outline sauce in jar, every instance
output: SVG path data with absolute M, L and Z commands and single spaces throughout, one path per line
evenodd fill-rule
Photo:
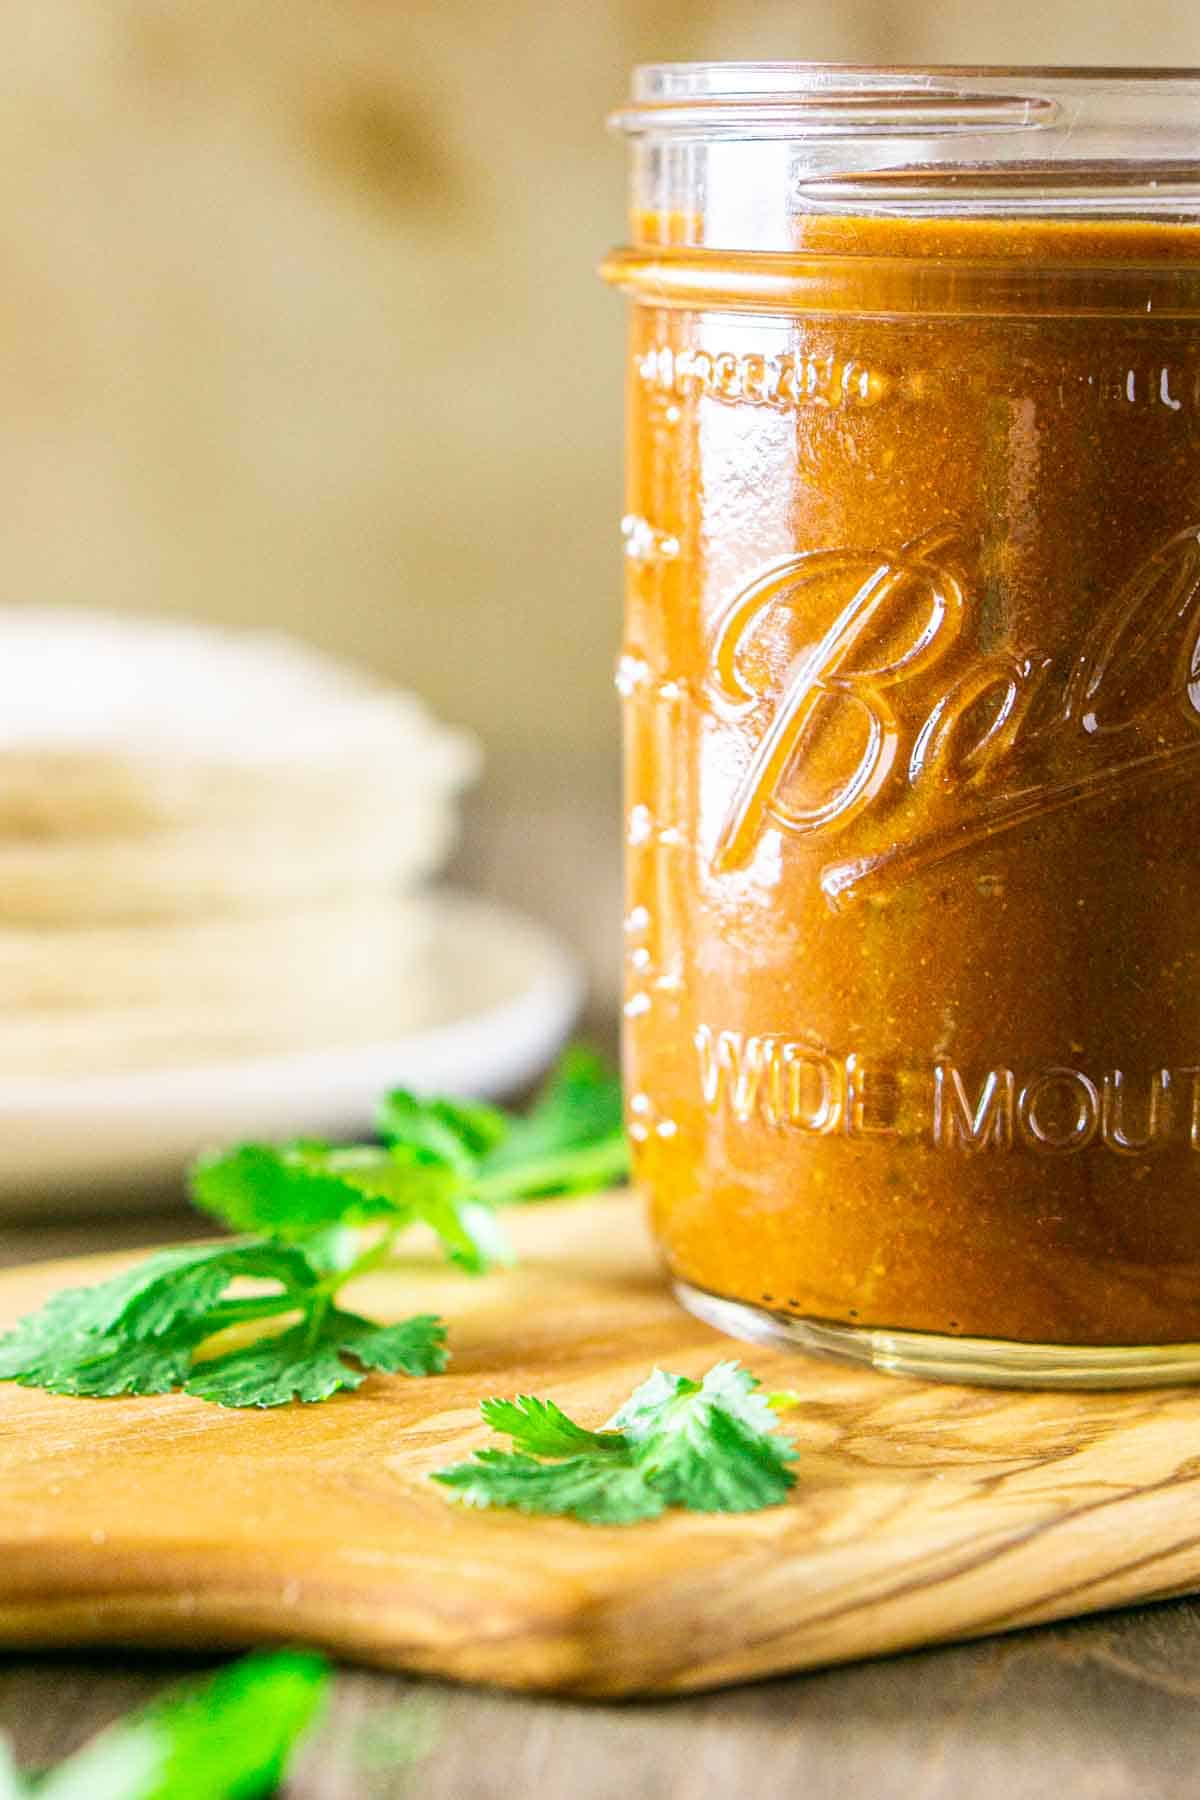
M 684 1301 L 736 1333 L 782 1337 L 900 1368 L 981 1380 L 1110 1384 L 1200 1376 L 1200 286 L 1200 171 L 1176 146 L 1197 129 L 1200 78 L 871 75 L 758 66 L 759 91 L 734 66 L 642 72 L 632 242 L 607 268 L 631 296 L 627 632 L 617 680 L 627 711 L 627 1069 L 637 1177 Z M 835 153 L 811 121 L 857 106 Z

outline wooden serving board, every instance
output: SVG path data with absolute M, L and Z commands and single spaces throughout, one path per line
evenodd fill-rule
M 1027 1394 L 920 1384 L 748 1346 L 734 1346 L 680 1311 L 665 1291 L 634 1200 L 619 1196 L 529 1209 L 512 1217 L 522 1259 L 518 1269 L 477 1281 L 422 1260 L 362 1281 L 353 1302 L 384 1317 L 435 1309 L 448 1318 L 454 1355 L 449 1373 L 429 1380 L 373 1376 L 356 1394 L 271 1412 L 228 1412 L 186 1397 L 78 1401 L 0 1385 L 0 1645 L 106 1643 L 231 1647 L 258 1641 L 303 1640 L 362 1661 L 511 1686 L 600 1695 L 691 1689 L 996 1631 L 1200 1586 L 1200 1393 L 1180 1389 L 1141 1393 Z M 622 1529 L 464 1510 L 426 1476 L 491 1441 L 476 1412 L 482 1397 L 528 1391 L 553 1397 L 586 1423 L 600 1423 L 654 1364 L 694 1376 L 727 1354 L 741 1355 L 769 1384 L 800 1389 L 806 1404 L 788 1418 L 802 1453 L 799 1482 L 788 1506 L 744 1517 L 682 1515 Z M 113 1272 L 127 1257 L 14 1269 L 0 1278 L 0 1321 L 7 1323 L 61 1286 Z

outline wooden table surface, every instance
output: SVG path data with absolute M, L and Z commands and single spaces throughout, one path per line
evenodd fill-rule
M 332 1711 L 288 1789 L 294 1800 L 378 1800 L 409 1793 L 427 1800 L 609 1800 L 711 1800 L 771 1794 L 826 1800 L 1147 1800 L 1200 1792 L 1200 1602 L 1181 1601 L 985 1641 L 671 1702 L 601 1705 L 525 1698 L 349 1670 L 339 1674 Z M 36 1765 L 58 1759 L 95 1729 L 195 1665 L 171 1656 L 72 1654 L 0 1657 L 0 1727 L 13 1735 L 21 1763 Z M 177 1211 L 114 1221 L 0 1227 L 0 1265 L 187 1236 L 188 1216 Z M 413 1707 L 434 1745 L 415 1770 L 389 1765 L 383 1746 Z

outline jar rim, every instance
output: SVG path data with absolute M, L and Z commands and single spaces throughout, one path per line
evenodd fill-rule
M 1197 109 L 1196 126 L 1200 126 L 1200 67 L 1142 67 L 1023 65 L 878 65 L 801 61 L 694 61 L 646 63 L 634 67 L 629 104 L 613 113 L 609 123 L 629 135 L 792 137 L 854 133 L 859 135 L 952 134 L 958 132 L 1074 129 L 1081 115 L 1089 124 L 1134 132 L 1151 128 L 1170 102 L 1169 122 L 1178 127 L 1177 104 L 1190 101 Z
M 647 83 L 666 78 L 726 86 L 754 77 L 769 76 L 791 86 L 829 77 L 869 80 L 907 79 L 916 76 L 934 79 L 989 78 L 1017 75 L 1046 76 L 1059 79 L 1142 82 L 1167 77 L 1200 77 L 1199 66 L 1159 64 L 1143 65 L 1000 63 L 863 63 L 839 60 L 789 59 L 667 59 L 634 64 L 632 78 L 636 93 Z
M 631 139 L 639 173 L 634 180 L 652 211 L 746 209 L 737 197 L 770 183 L 785 184 L 789 210 L 911 215 L 1137 218 L 1200 222 L 1200 68 L 866 65 L 788 61 L 730 62 L 653 62 L 634 68 L 630 103 L 610 120 Z M 761 222 L 741 248 L 784 247 L 788 235 Z

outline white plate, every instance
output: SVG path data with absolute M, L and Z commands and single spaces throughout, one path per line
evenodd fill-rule
M 0 1080 L 0 1215 L 96 1211 L 139 1206 L 156 1184 L 175 1177 L 200 1149 L 248 1138 L 272 1139 L 298 1135 L 341 1137 L 364 1131 L 380 1094 L 393 1085 L 481 1098 L 501 1095 L 534 1078 L 559 1048 L 577 1015 L 583 990 L 580 968 L 560 943 L 539 926 L 489 901 L 447 891 L 437 895 L 432 939 L 418 984 L 380 1002 L 393 1034 L 383 1041 L 178 1068 L 59 1079 Z

